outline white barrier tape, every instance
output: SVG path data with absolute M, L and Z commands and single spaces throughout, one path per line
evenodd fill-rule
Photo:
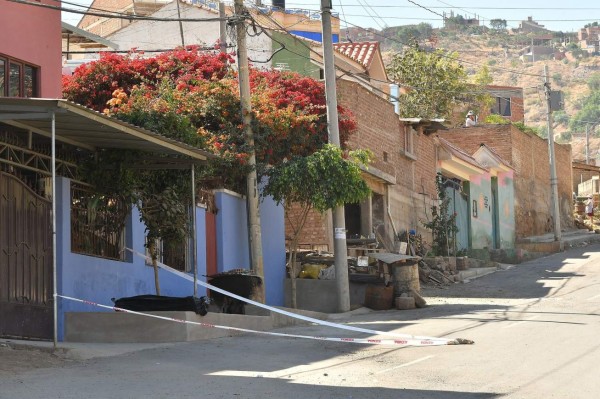
M 121 312 L 181 323 L 201 326 L 201 327 L 222 329 L 226 330 L 259 334 L 279 337 L 296 338 L 323 341 L 352 343 L 378 345 L 421 346 L 437 346 L 458 344 L 461 342 L 455 341 L 444 342 L 439 340 L 411 339 L 372 339 L 350 338 L 321 337 L 317 336 L 310 336 L 295 334 L 289 334 L 254 330 L 242 328 L 219 325 L 208 323 L 197 322 L 157 315 L 134 311 L 112 306 L 103 305 L 90 301 L 62 295 L 56 294 L 54 296 L 68 300 L 83 303 L 89 305 Z
M 422 336 L 415 336 L 407 334 L 400 334 L 383 331 L 373 330 L 339 324 L 326 321 L 290 312 L 254 301 L 237 295 L 197 279 L 198 284 L 217 292 L 267 310 L 294 318 L 310 322 L 317 324 L 350 331 L 359 332 L 375 335 L 379 335 L 390 336 L 405 339 L 420 341 L 430 341 L 439 342 L 438 345 L 458 343 L 467 343 L 467 340 L 460 339 L 452 339 Z M 165 270 L 185 279 L 193 283 L 193 277 L 172 268 L 160 262 L 157 262 L 158 266 Z M 147 260 L 150 260 L 146 255 L 129 248 L 125 248 L 130 252 Z

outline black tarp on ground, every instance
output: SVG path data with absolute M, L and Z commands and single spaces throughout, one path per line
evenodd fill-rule
M 195 298 L 191 296 L 187 297 L 174 297 L 151 295 L 138 295 L 140 296 L 127 297 L 114 300 L 115 307 L 121 308 L 126 310 L 139 311 L 192 311 L 203 316 L 207 314 L 208 311 L 205 297 Z

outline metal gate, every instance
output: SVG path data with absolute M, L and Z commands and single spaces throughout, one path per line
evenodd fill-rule
M 53 339 L 52 264 L 52 252 L 51 201 L 38 195 L 19 179 L 7 173 L 0 172 L 0 336 L 36 339 Z

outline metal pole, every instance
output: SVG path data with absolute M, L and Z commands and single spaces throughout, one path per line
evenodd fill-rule
M 589 126 L 590 125 L 586 124 L 586 164 L 589 164 Z
M 246 34 L 244 16 L 247 12 L 243 5 L 243 0 L 235 0 L 234 9 L 236 19 L 237 54 L 239 69 L 239 80 L 241 104 L 241 109 L 245 134 L 247 144 L 249 148 L 248 155 L 249 155 L 248 164 L 251 169 L 247 177 L 247 192 L 251 261 L 251 268 L 257 276 L 263 280 L 263 283 L 254 293 L 256 301 L 264 303 L 264 294 L 265 290 L 262 247 L 262 238 L 260 221 L 259 200 L 259 194 L 257 181 L 256 158 L 254 136 L 251 124 L 252 120 L 252 111 L 250 97 L 249 68 L 246 41 Z
M 197 250 L 197 237 L 196 202 L 195 172 L 195 166 L 192 162 L 191 169 L 192 197 L 192 224 L 193 222 L 192 231 L 193 246 L 192 263 L 193 267 L 194 287 L 193 296 L 197 298 L 197 285 L 198 273 Z
M 177 11 L 179 22 L 180 35 L 181 39 L 181 43 L 182 47 L 185 47 L 184 34 L 182 22 L 181 17 L 179 0 L 176 0 Z
M 336 79 L 332 36 L 331 19 L 331 13 L 332 5 L 331 0 L 321 0 L 323 54 L 325 74 L 325 82 L 327 115 L 329 135 L 329 142 L 339 147 L 340 145 L 337 106 Z M 336 286 L 339 312 L 350 311 L 349 284 L 345 219 L 345 214 L 343 205 L 333 209 L 334 245 L 334 249 L 336 281 Z
M 56 140 L 56 124 L 55 113 L 52 111 L 51 122 L 51 157 L 52 179 L 52 257 L 53 279 L 53 345 L 55 350 L 57 348 L 58 336 L 58 314 L 57 279 L 57 245 L 56 222 Z
M 560 215 L 558 193 L 556 167 L 555 162 L 554 141 L 554 137 L 552 127 L 552 112 L 551 108 L 550 85 L 548 74 L 548 66 L 544 65 L 545 87 L 545 91 L 547 106 L 547 117 L 548 139 L 549 152 L 550 172 L 551 194 L 553 207 L 553 211 L 552 213 L 554 221 L 554 237 L 555 241 L 561 241 L 560 220 Z
M 220 21 L 219 25 L 220 41 L 220 51 L 224 53 L 227 51 L 227 38 L 226 33 L 227 25 L 225 19 L 226 15 L 225 10 L 225 5 L 221 0 L 219 3 L 219 15 Z

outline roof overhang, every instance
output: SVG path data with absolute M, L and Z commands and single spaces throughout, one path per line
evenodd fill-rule
M 434 141 L 438 149 L 437 157 L 438 161 L 438 166 L 441 170 L 443 174 L 464 180 L 470 180 L 470 177 L 474 175 L 479 175 L 489 172 L 485 168 L 478 164 L 476 160 L 469 155 L 454 147 L 451 144 L 444 140 L 436 137 Z
M 408 124 L 414 127 L 422 127 L 425 134 L 433 133 L 439 130 L 448 130 L 448 128 L 444 125 L 445 119 L 437 118 L 433 119 L 417 118 L 399 118 L 400 121 L 406 124 Z
M 124 122 L 92 110 L 81 105 L 59 99 L 0 98 L 0 123 L 6 124 L 48 137 L 52 136 L 52 115 L 55 115 L 55 134 L 56 140 L 83 149 L 94 151 L 101 149 L 120 149 L 137 150 L 156 154 L 184 156 L 194 161 L 205 161 L 209 158 L 215 158 L 213 154 L 178 141 L 163 136 L 159 134 Z
M 96 35 L 84 30 L 77 27 L 61 21 L 62 38 L 67 40 L 71 43 L 75 43 L 80 44 L 87 47 L 104 47 L 111 48 L 116 50 L 118 49 L 118 45 L 100 36 Z

